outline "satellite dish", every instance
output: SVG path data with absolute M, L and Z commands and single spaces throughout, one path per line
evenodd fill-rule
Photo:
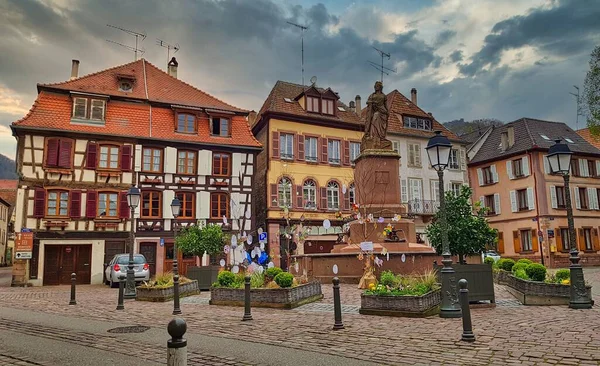
M 310 80 L 311 84 L 316 84 L 317 81 L 317 77 L 316 76 L 312 76 Z

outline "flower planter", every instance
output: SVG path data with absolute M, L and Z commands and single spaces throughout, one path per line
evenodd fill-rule
M 521 279 L 508 274 L 506 277 L 506 282 L 507 290 L 521 302 L 525 305 L 569 305 L 571 285 L 551 284 L 543 282 L 531 281 Z M 586 291 L 591 299 L 591 286 L 586 286 Z
M 469 298 L 469 302 L 490 301 L 491 304 L 495 303 L 494 279 L 491 266 L 487 264 L 461 264 L 453 263 L 452 266 L 455 272 L 455 277 L 457 284 L 460 279 L 466 279 L 468 282 Z M 441 270 L 444 266 L 437 266 L 436 268 L 439 281 L 441 284 Z
M 496 270 L 493 275 L 494 281 L 495 283 L 503 285 L 507 285 L 508 281 L 508 277 L 511 276 L 511 273 L 503 270 Z
M 323 298 L 320 282 L 313 282 L 290 288 L 268 289 L 251 289 L 251 306 L 256 307 L 281 308 L 290 309 L 312 302 L 317 301 Z M 244 306 L 244 297 L 245 289 L 217 288 L 211 287 L 211 299 L 209 303 L 213 305 Z
M 141 301 L 162 302 L 171 301 L 174 297 L 174 287 L 162 288 L 152 288 L 136 287 L 137 295 L 136 300 Z M 193 281 L 179 285 L 180 298 L 188 296 L 195 295 L 199 293 L 198 285 L 197 281 L 193 280 Z
M 420 296 L 382 296 L 361 294 L 361 307 L 359 310 L 359 314 L 388 316 L 407 317 L 425 317 L 437 314 L 439 313 L 439 306 L 441 302 L 441 290 L 436 290 Z
M 199 290 L 209 290 L 213 283 L 217 281 L 217 278 L 220 268 L 219 266 L 205 266 L 201 267 L 193 266 L 187 266 L 187 272 L 186 277 L 192 280 L 198 281 L 198 286 Z

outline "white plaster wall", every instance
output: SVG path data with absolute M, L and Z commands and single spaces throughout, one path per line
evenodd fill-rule
M 44 151 L 35 150 L 34 153 L 35 161 L 36 163 L 40 163 L 43 162 L 43 157 L 44 159 L 43 152 Z
M 177 161 L 177 148 L 167 147 L 165 150 L 164 172 L 167 173 L 172 173 L 172 174 L 176 173 Z
M 82 152 L 86 152 L 87 148 L 88 140 L 78 139 L 77 139 L 75 143 L 75 151 Z
M 38 136 L 34 135 L 33 138 L 33 143 L 35 147 L 43 147 L 44 145 L 44 137 L 42 136 Z M 27 137 L 27 141 L 29 141 L 29 137 Z
M 240 153 L 233 153 L 232 158 L 232 176 L 236 177 L 240 176 L 239 175 L 241 171 L 243 174 L 242 167 L 242 162 L 244 159 L 246 154 Z

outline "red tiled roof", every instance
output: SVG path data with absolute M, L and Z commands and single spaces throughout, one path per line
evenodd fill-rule
M 600 149 L 600 136 L 592 133 L 589 128 L 584 128 L 586 129 L 581 129 L 576 131 L 577 133 L 589 143 L 593 145 L 595 147 L 599 149 Z
M 18 180 L 11 180 L 5 179 L 7 180 L 0 180 L 0 190 L 14 190 L 16 191 L 18 187 Z
M 12 190 L 0 190 L 0 198 L 9 204 L 9 205 L 13 207 L 16 205 L 16 200 L 17 190 L 16 188 Z

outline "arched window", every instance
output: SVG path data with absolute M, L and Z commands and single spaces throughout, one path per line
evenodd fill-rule
M 316 209 L 316 184 L 313 180 L 309 179 L 304 182 L 303 189 L 303 199 L 304 207 L 307 209 Z
M 327 208 L 330 210 L 338 210 L 339 208 L 339 186 L 337 182 L 332 181 L 328 183 L 327 188 Z
M 278 202 L 280 207 L 291 207 L 292 202 L 291 199 L 291 193 L 292 185 L 290 179 L 286 177 L 280 179 L 278 186 Z
M 349 200 L 350 204 L 355 204 L 356 202 L 355 190 L 355 186 L 353 182 L 352 184 L 350 184 L 348 191 L 349 196 Z

